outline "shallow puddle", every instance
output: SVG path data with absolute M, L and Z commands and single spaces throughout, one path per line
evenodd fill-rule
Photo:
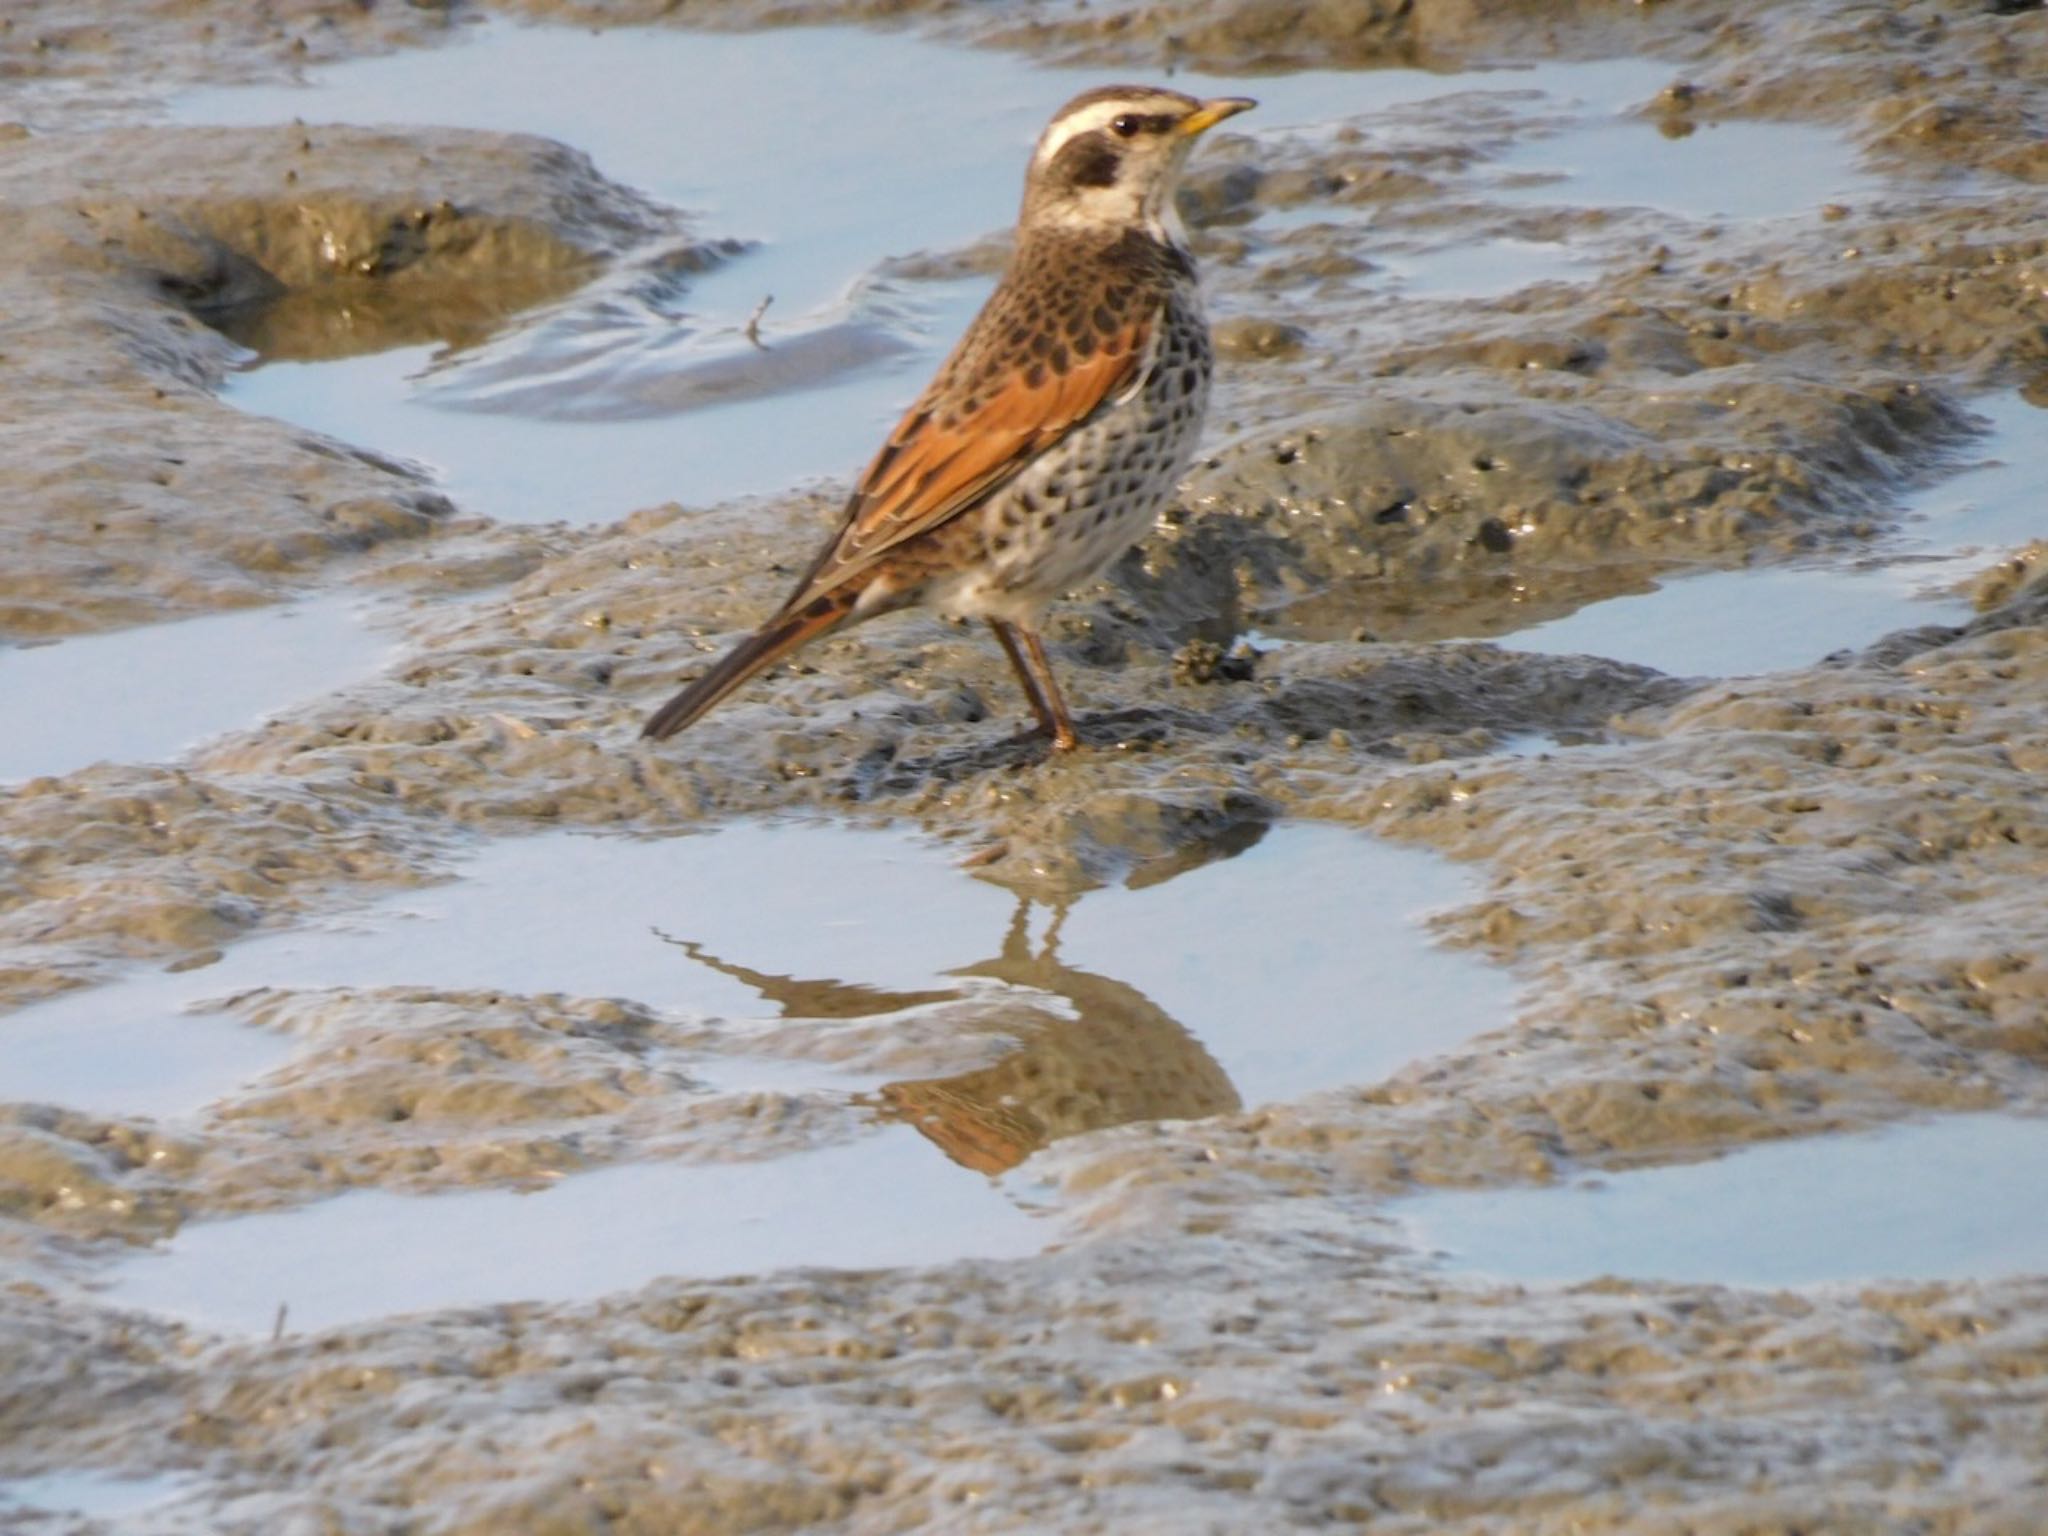
M 1505 201 L 1578 207 L 1647 208 L 1687 218 L 1755 220 L 1818 214 L 1824 205 L 1871 196 L 1885 185 L 1880 177 L 1861 169 L 1854 143 L 1832 130 L 1797 123 L 1737 121 L 1701 124 L 1686 134 L 1663 134 L 1648 120 L 1607 118 L 1583 122 L 1559 134 L 1524 141 L 1485 168 L 1491 192 Z
M 0 1479 L 0 1523 L 12 1517 L 23 1519 L 25 1530 L 54 1529 L 33 1521 L 30 1514 L 51 1516 L 68 1515 L 99 1521 L 119 1521 L 126 1517 L 152 1512 L 195 1489 L 199 1480 L 186 1474 L 174 1473 L 129 1477 L 105 1472 L 83 1470 L 55 1472 L 19 1478 Z
M 1826 129 L 1783 123 L 1708 124 L 1685 136 L 1665 134 L 1649 118 L 1607 110 L 1580 110 L 1562 130 L 1519 137 L 1501 156 L 1477 162 L 1452 195 L 1500 206 L 1646 211 L 1694 221 L 1754 221 L 1818 215 L 1825 205 L 1874 195 L 1884 182 L 1862 167 L 1853 141 Z M 1396 225 L 1384 233 L 1374 229 L 1382 214 L 1371 204 L 1314 201 L 1261 214 L 1259 229 L 1284 237 L 1276 250 L 1293 251 L 1290 232 L 1347 225 L 1358 248 L 1370 255 L 1378 270 L 1371 283 L 1414 299 L 1496 298 L 1541 283 L 1594 283 L 1606 261 L 1639 261 L 1650 232 L 1633 220 L 1589 225 L 1569 241 L 1508 236 L 1419 244 Z M 1535 114 L 1557 105 L 1547 98 L 1531 106 Z
M 1571 1283 L 1601 1276 L 1759 1287 L 1793 1287 L 1878 1280 L 1939 1281 L 2048 1272 L 2048 1120 L 1986 1114 L 1957 1116 L 1869 1133 L 1771 1142 L 1704 1163 L 1630 1171 L 1550 1188 L 1447 1192 L 1405 1200 L 1389 1210 L 1406 1224 L 1412 1240 L 1457 1270 L 1491 1278 L 1534 1283 Z
M 197 997 L 218 997 L 221 991 L 185 976 L 152 974 L 72 993 L 0 1018 L 0 1103 L 54 1103 L 96 1114 L 171 1119 L 191 1114 L 237 1087 L 254 1081 L 287 1062 L 301 1046 L 281 1034 L 255 1029 L 228 1016 L 189 1009 Z
M 1609 600 L 1513 634 L 1502 642 L 1516 649 L 1549 654 L 1590 654 L 1647 665 L 1676 676 L 1740 676 L 1810 664 L 1837 650 L 1860 647 L 1903 627 L 1966 622 L 1972 609 L 1954 590 L 1980 568 L 2048 531 L 2048 414 L 2012 394 L 1971 403 L 1990 424 L 1990 434 L 1970 449 L 1974 465 L 1907 499 L 1903 529 L 1854 565 L 1766 565 L 1673 579 L 1649 592 Z
M 1002 1186 L 939 1159 L 910 1129 L 892 1125 L 852 1142 L 758 1162 L 632 1164 L 574 1176 L 538 1193 L 486 1190 L 422 1197 L 358 1191 L 297 1210 L 188 1225 L 166 1245 L 124 1260 L 104 1275 L 103 1299 L 236 1333 L 268 1334 L 281 1309 L 291 1331 L 313 1331 L 401 1313 L 526 1300 L 573 1302 L 633 1289 L 661 1276 L 715 1277 L 803 1267 L 850 1269 L 1028 1256 L 1060 1236 L 1056 1222 L 1027 1212 Z
M 1053 1138 L 1133 1120 L 1195 1117 L 1377 1078 L 1511 1020 L 1511 978 L 1430 942 L 1420 918 L 1473 894 L 1468 876 L 1433 856 L 1330 827 L 1282 826 L 1234 857 L 1150 886 L 1094 892 L 1058 910 L 1036 907 L 955 867 L 950 850 L 886 833 L 809 825 L 750 825 L 662 842 L 561 834 L 486 845 L 448 885 L 385 902 L 335 922 L 236 946 L 208 970 L 139 976 L 0 1019 L 0 1099 L 52 1101 L 109 1114 L 192 1114 L 306 1049 L 309 1042 L 237 1024 L 207 1004 L 251 989 L 404 986 L 628 998 L 703 1025 L 688 1075 L 709 1092 L 822 1092 L 851 1107 L 865 1131 L 848 1142 L 748 1163 L 638 1163 L 571 1177 L 546 1195 L 350 1193 L 298 1211 L 187 1225 L 164 1249 L 125 1261 L 108 1276 L 114 1300 L 245 1332 L 268 1328 L 282 1301 L 296 1326 L 313 1327 L 400 1310 L 522 1298 L 582 1298 L 666 1273 L 725 1274 L 791 1265 L 889 1265 L 1034 1252 L 1053 1232 L 992 1181 Z M 833 1021 L 878 1018 L 946 998 L 1010 1000 L 992 1062 L 948 1075 L 849 1073 L 835 1065 Z M 763 1061 L 761 1020 L 798 1020 Z M 346 1257 L 367 1250 L 393 1257 L 361 1275 Z
M 1408 295 L 1449 298 L 1482 298 L 1499 296 L 1542 283 L 1573 283 L 1593 281 L 1599 273 L 1599 255 L 1562 243 L 1501 238 L 1413 253 L 1389 252 L 1380 257 L 1387 281 Z
M 1840 568 L 1821 566 L 1767 566 L 1672 579 L 1650 593 L 1612 599 L 1506 637 L 1500 642 L 1517 650 L 1556 655 L 1589 654 L 1646 665 L 1675 676 L 1737 676 L 1758 674 L 1813 662 L 1839 649 L 1860 646 L 1910 624 L 1960 623 L 1970 612 L 1964 599 L 1927 594 L 1924 566 L 1871 564 Z
M 652 414 L 635 405 L 613 420 L 563 416 L 554 405 L 522 410 L 491 408 L 463 399 L 461 366 L 435 373 L 436 346 L 409 347 L 329 361 L 272 363 L 233 377 L 225 395 L 233 404 L 433 468 L 465 507 L 505 521 L 599 523 L 671 501 L 705 505 L 855 472 L 887 428 L 891 412 L 918 386 L 914 374 L 965 327 L 987 285 L 977 282 L 920 284 L 900 308 L 921 317 L 916 331 L 898 340 L 898 357 L 843 377 L 820 376 L 810 387 L 710 408 Z M 550 358 L 533 357 L 537 392 L 559 399 L 577 386 L 553 377 Z M 616 359 L 608 389 L 630 389 L 651 365 L 644 359 Z M 744 310 L 730 327 L 734 337 L 747 317 Z
M 1290 824 L 1228 861 L 1206 865 L 1161 886 L 1098 892 L 1077 902 L 1061 929 L 1058 951 L 1067 966 L 1119 978 L 1183 1024 L 1223 1066 L 1247 1106 L 1385 1077 L 1408 1062 L 1438 1053 L 1512 1020 L 1514 985 L 1507 973 L 1429 942 L 1418 919 L 1478 894 L 1469 874 L 1427 852 L 1388 845 L 1343 829 Z
M 1510 1020 L 1514 985 L 1503 972 L 1429 942 L 1420 918 L 1473 895 L 1470 876 L 1432 855 L 1329 826 L 1282 826 L 1236 857 L 1145 888 L 1096 891 L 1056 913 L 961 872 L 947 849 L 893 834 L 811 824 L 753 825 L 658 841 L 559 834 L 487 844 L 448 883 L 314 926 L 237 945 L 204 970 L 148 973 L 60 997 L 0 1020 L 0 1100 L 56 1102 L 102 1114 L 188 1115 L 291 1057 L 295 1042 L 206 1013 L 207 1004 L 258 989 L 402 986 L 629 998 L 664 1012 L 715 1019 L 834 1016 L 902 1007 L 902 999 L 1010 987 L 1114 1029 L 1141 1015 L 1165 1021 L 1153 1045 L 1198 1041 L 1248 1104 L 1371 1079 Z M 754 1084 L 752 1063 L 705 1068 L 732 1087 Z M 785 1062 L 772 1086 L 797 1086 Z M 744 1058 L 748 1037 L 736 1027 L 732 1049 Z M 822 1061 L 808 1083 L 836 1081 Z
M 1103 79 L 1101 70 L 1047 69 L 1012 55 L 848 29 L 781 29 L 759 34 L 711 34 L 654 28 L 597 32 L 486 25 L 449 47 L 357 61 L 320 72 L 308 86 L 211 90 L 182 97 L 173 110 L 185 122 L 431 123 L 549 135 L 589 152 L 601 170 L 695 214 L 701 238 L 757 241 L 747 252 L 690 279 L 673 304 L 623 305 L 614 291 L 579 321 L 576 300 L 464 357 L 419 348 L 328 363 L 276 364 L 241 375 L 228 394 L 238 404 L 442 469 L 452 492 L 472 508 L 502 519 L 604 521 L 657 501 L 711 502 L 853 471 L 985 294 L 987 279 L 936 283 L 879 277 L 887 257 L 958 249 L 1011 225 L 1028 147 L 1060 100 Z M 1180 74 L 1173 83 L 1195 93 L 1255 93 L 1263 102 L 1248 131 L 1278 134 L 1462 93 L 1513 91 L 1602 118 L 1653 94 L 1671 72 L 1653 61 L 1627 60 L 1440 76 L 1418 71 L 1310 72 L 1245 81 Z M 815 354 L 794 373 L 746 340 L 747 321 L 772 294 L 760 333 L 770 352 Z M 919 102 L 919 111 L 873 112 L 876 99 Z M 691 383 L 716 376 L 710 402 Z
M 343 593 L 276 607 L 245 610 L 0 652 L 0 775 L 0 783 L 68 773 L 100 761 L 141 762 L 172 759 L 212 737 L 256 724 L 292 705 L 377 672 L 398 650 L 392 639 L 372 626 L 361 598 Z

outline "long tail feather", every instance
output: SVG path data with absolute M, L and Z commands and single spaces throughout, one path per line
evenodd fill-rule
M 711 668 L 647 718 L 641 736 L 651 739 L 664 739 L 694 723 L 737 688 L 806 643 L 838 626 L 853 612 L 854 594 L 827 594 L 796 613 L 766 626 L 729 650 Z

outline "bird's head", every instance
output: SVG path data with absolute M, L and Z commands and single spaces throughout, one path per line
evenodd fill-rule
M 1110 230 L 1138 227 L 1171 230 L 1172 196 L 1181 170 L 1197 138 L 1216 123 L 1256 105 L 1251 99 L 1228 97 L 1203 100 L 1162 88 L 1120 85 L 1087 92 L 1064 106 L 1041 135 L 1027 175 L 1023 217 L 1027 223 Z

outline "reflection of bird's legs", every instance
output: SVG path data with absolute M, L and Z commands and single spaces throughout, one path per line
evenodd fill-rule
M 1038 979 L 1035 974 L 1036 968 L 1049 966 L 1058 970 L 1057 947 L 1061 928 L 1072 906 L 1070 900 L 1061 900 L 1051 904 L 1051 918 L 1042 940 L 1038 954 L 1033 955 L 1030 934 L 1030 922 L 1034 907 L 1029 898 L 1019 895 L 1003 942 L 1000 959 L 1005 965 L 1033 967 L 1034 979 L 1027 983 L 1057 993 L 1059 989 L 1055 981 Z
M 1029 923 L 1032 907 L 1031 900 L 1019 894 L 1002 944 L 1001 960 L 1007 964 L 1030 963 Z
M 1063 899 L 1053 904 L 1052 916 L 1045 933 L 1042 946 L 1042 958 L 1048 963 L 1057 965 L 1057 948 L 1061 929 L 1072 905 L 1071 901 Z
M 987 622 L 1000 643 L 1018 678 L 1031 708 L 1043 731 L 1050 736 L 1057 732 L 1054 720 L 1040 692 L 1037 679 L 1030 670 L 1017 640 L 1015 630 L 1011 624 L 998 618 L 988 617 Z

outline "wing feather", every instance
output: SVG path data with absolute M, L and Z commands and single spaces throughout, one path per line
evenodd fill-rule
M 972 409 L 945 420 L 938 409 L 955 369 L 942 370 L 938 385 L 909 410 L 863 474 L 848 503 L 838 537 L 807 574 L 782 611 L 793 612 L 874 565 L 891 550 L 975 506 L 1018 473 L 1039 454 L 1081 425 L 1135 381 L 1159 314 L 1156 306 L 1098 341 L 1085 358 L 1069 350 L 1063 370 L 1044 363 L 1004 381 Z

